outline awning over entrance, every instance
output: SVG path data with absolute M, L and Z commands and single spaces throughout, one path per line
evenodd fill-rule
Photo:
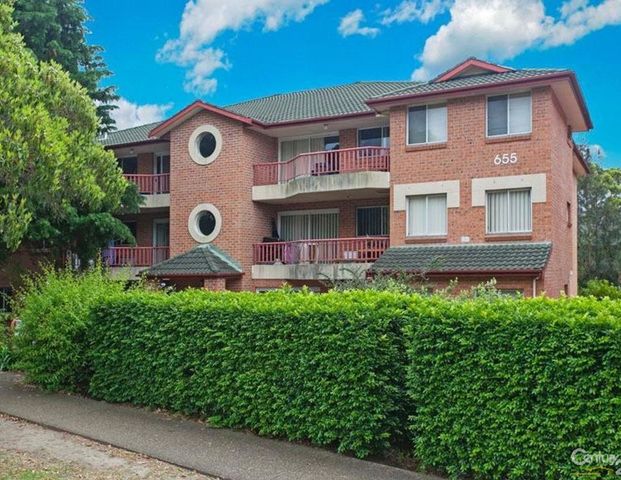
M 420 245 L 412 245 L 392 247 L 386 250 L 370 269 L 372 273 L 406 272 L 415 273 L 444 274 L 510 273 L 523 274 L 542 272 L 548 261 L 552 246 L 551 242 L 511 242 L 507 243 Z
M 242 275 L 243 271 L 239 263 L 224 251 L 212 244 L 205 244 L 197 246 L 186 252 L 171 258 L 152 267 L 145 272 L 147 276 L 160 278 L 165 277 L 203 277 L 234 276 Z

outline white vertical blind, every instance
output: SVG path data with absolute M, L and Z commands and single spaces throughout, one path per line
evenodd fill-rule
M 531 131 L 531 96 L 529 92 L 525 93 L 515 94 L 509 96 L 509 132 L 512 134 L 527 133 Z
M 338 213 L 334 212 L 317 212 L 315 213 L 296 213 L 292 214 L 286 213 L 282 213 L 280 217 L 280 236 L 282 241 L 289 241 L 315 239 L 338 238 Z
M 431 195 L 413 196 L 408 198 L 408 215 L 407 236 L 422 236 L 447 235 L 447 205 L 446 194 L 440 194 L 438 195 Z
M 487 229 L 488 233 L 510 233 L 529 232 L 532 230 L 531 195 L 530 189 L 520 189 L 518 190 L 511 190 L 493 191 L 487 192 Z
M 447 140 L 447 109 L 446 105 L 441 105 L 439 106 L 429 106 L 427 112 L 428 133 L 427 142 L 442 142 Z

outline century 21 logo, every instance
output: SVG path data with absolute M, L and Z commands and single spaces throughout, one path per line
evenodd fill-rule
M 504 153 L 502 154 L 497 154 L 494 159 L 494 163 L 496 166 L 513 164 L 517 163 L 518 159 L 517 153 Z

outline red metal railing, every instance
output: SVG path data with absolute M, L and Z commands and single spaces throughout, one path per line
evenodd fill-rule
M 389 246 L 389 237 L 357 237 L 355 238 L 321 239 L 311 240 L 303 240 L 284 242 L 259 243 L 254 245 L 254 264 L 270 264 L 333 263 L 364 263 L 376 261 Z
M 300 154 L 292 159 L 285 162 L 275 162 L 254 164 L 254 186 L 284 183 L 300 177 L 314 176 L 365 171 L 388 171 L 390 167 L 390 149 L 383 147 L 360 147 L 354 148 Z
M 148 195 L 170 193 L 170 174 L 125 174 L 124 176 L 130 181 L 138 185 L 139 193 Z
M 169 246 L 159 247 L 120 246 L 104 249 L 102 256 L 104 261 L 108 266 L 115 267 L 127 266 L 134 267 L 148 267 L 161 262 L 169 258 Z

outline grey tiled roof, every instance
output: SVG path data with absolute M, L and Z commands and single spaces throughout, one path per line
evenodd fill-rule
M 149 132 L 162 122 L 156 122 L 125 129 L 111 132 L 99 139 L 100 143 L 105 146 L 121 146 L 125 144 L 131 144 L 149 141 Z
M 275 123 L 359 113 L 372 112 L 366 103 L 369 98 L 416 85 L 419 82 L 405 81 L 374 81 L 370 82 L 358 82 L 337 86 L 274 95 L 247 101 L 227 106 L 223 108 L 239 115 L 251 118 L 263 123 Z
M 176 276 L 206 276 L 224 274 L 241 274 L 242 270 L 238 262 L 236 261 L 225 252 L 212 244 L 205 244 L 197 246 L 186 252 L 155 265 L 146 271 L 146 275 L 155 277 Z
M 492 73 L 460 77 L 455 79 L 439 82 L 426 82 L 377 95 L 370 100 L 372 100 L 404 96 L 442 92 L 455 89 L 478 86 L 490 86 L 499 83 L 503 83 L 508 81 L 519 80 L 533 79 L 555 73 L 564 72 L 569 72 L 568 70 L 556 69 L 523 69 L 500 73 Z
M 539 271 L 543 270 L 548 260 L 552 245 L 550 242 L 511 242 L 507 243 L 420 245 L 391 247 L 376 261 L 372 268 L 375 272 L 388 271 L 395 271 L 440 273 L 445 272 L 462 272 L 467 273 L 501 271 Z

